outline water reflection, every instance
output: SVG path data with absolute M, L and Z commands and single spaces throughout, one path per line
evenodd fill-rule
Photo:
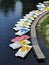
M 23 9 L 23 5 L 21 1 L 17 1 L 15 5 L 15 12 L 16 16 L 22 17 L 21 14 L 22 16 Z
M 16 1 L 16 0 L 13 0 L 11 1 L 11 0 L 1 0 L 1 2 L 0 2 L 1 4 L 0 4 L 0 16 L 5 19 L 4 15 L 6 15 L 6 17 L 8 17 L 8 19 L 13 19 L 15 18 L 18 19 L 22 17 L 23 5 L 22 5 L 22 2 L 18 0 Z M 19 8 L 18 8 L 19 7 Z M 3 15 L 4 14 L 4 15 Z
M 13 13 L 17 15 L 15 16 L 22 15 L 21 12 L 22 14 L 22 9 L 23 5 L 22 7 L 22 2 L 18 0 L 17 1 L 15 0 L 1 0 L 0 5 L 0 12 L 2 12 L 6 15 L 9 14 L 7 15 L 12 14 L 10 13 L 14 14 Z M 18 7 L 19 7 L 19 8 L 18 9 Z M 12 15 L 10 15 L 10 16 L 11 16 Z
M 15 1 L 15 4 L 13 4 L 12 2 L 10 2 L 10 4 L 9 3 L 8 4 L 6 0 L 1 1 L 2 4 L 1 4 L 2 6 L 0 6 L 0 32 L 1 34 L 0 33 L 1 41 L 4 40 L 4 36 L 7 39 L 7 41 L 9 40 L 7 39 L 8 35 L 11 35 L 13 30 L 12 29 L 17 20 L 18 21 L 20 18 L 22 18 L 22 11 L 23 11 L 23 6 L 21 1 L 17 0 L 16 2 L 15 0 L 12 1 Z M 8 7 L 5 6 L 6 4 L 7 3 L 7 5 L 9 5 Z M 5 3 L 3 6 L 3 2 Z M 4 41 L 4 43 L 7 43 Z M 6 1 L 6 3 L 4 1 Z M 5 33 L 7 33 L 5 34 Z M 10 0 L 11 1 L 11 0 Z M 11 5 L 10 4 L 11 4 Z M 19 8 L 18 8 L 19 7 Z M 12 31 L 11 31 L 12 30 Z M 1 44 L 0 45 L 1 45 Z
M 1 0 L 0 5 L 1 12 L 2 10 L 5 14 L 10 10 L 14 11 L 15 1 L 15 0 L 10 1 L 12 0 Z

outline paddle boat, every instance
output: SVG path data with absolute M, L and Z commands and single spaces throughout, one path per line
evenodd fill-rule
M 28 13 L 31 14 L 37 17 L 38 16 L 37 12 L 36 14 L 34 10 L 34 12 L 32 11 Z
M 21 37 L 17 36 L 10 41 L 13 42 L 17 42 L 15 41 L 19 42 L 18 41 L 26 40 L 30 38 L 30 36 L 26 35 L 22 35 L 24 36 L 19 36 Z
M 33 22 L 29 19 L 25 18 L 24 19 L 20 19 L 20 21 L 22 21 L 31 23 Z
M 49 5 L 49 1 L 45 1 L 42 3 L 47 4 Z
M 33 21 L 34 21 L 34 17 L 30 16 L 32 15 L 26 14 L 27 15 L 23 17 L 29 19 Z
M 9 44 L 9 48 L 10 47 L 13 49 L 17 49 L 23 46 L 24 45 L 30 44 L 30 41 L 26 40 L 21 40 L 21 41 Z
M 40 15 L 40 14 L 44 13 L 42 11 L 38 10 L 36 10 L 35 13 Z
M 45 11 L 49 11 L 49 7 L 45 7 L 44 9 Z
M 36 6 L 36 7 L 40 8 L 43 7 L 47 7 L 43 4 L 39 4 L 37 5 Z
M 39 8 L 37 9 L 43 12 L 45 12 L 44 8 Z
M 49 11 L 49 7 L 44 7 L 42 8 L 37 8 L 40 10 L 44 12 L 47 11 Z
M 38 15 L 37 12 L 36 14 L 34 10 L 34 12 L 32 11 L 28 13 L 30 14 L 29 15 L 35 19 L 35 17 L 36 19 Z
M 17 31 L 23 29 L 29 29 L 31 27 L 27 26 L 22 26 L 24 27 L 13 27 L 13 30 Z
M 42 12 L 37 10 L 36 11 L 32 12 L 34 11 L 29 12 L 31 13 L 29 14 L 36 15 L 36 17 L 40 15 L 41 13 L 42 15 Z
M 20 57 L 24 58 L 29 52 L 31 50 L 32 46 L 28 45 L 24 45 L 23 47 L 18 50 L 15 54 L 16 57 Z
M 16 23 L 19 24 L 27 24 L 31 25 L 31 22 L 33 21 L 29 20 L 27 22 L 27 19 L 19 19 L 21 20 Z
M 28 19 L 19 19 L 21 20 L 16 23 L 20 24 L 18 23 L 25 23 L 23 22 L 29 23 L 33 22 L 32 21 Z
M 29 12 L 29 14 L 25 14 L 27 15 L 23 17 L 29 19 L 33 21 L 34 21 L 35 18 L 37 18 L 37 15 L 33 14 Z
M 29 16 L 33 18 L 34 20 L 37 16 L 35 13 L 35 11 L 30 11 L 28 15 L 26 13 L 26 16 Z
M 26 29 L 30 28 L 30 26 L 26 26 L 20 25 L 12 28 L 16 31 L 17 31 L 24 28 L 28 28 Z
M 16 31 L 15 35 L 19 35 L 20 36 L 25 34 L 29 32 L 30 30 L 31 29 L 24 28 L 22 29 L 20 29 L 17 33 Z
M 43 4 L 41 6 L 39 3 L 38 7 L 39 5 L 38 9 L 44 12 L 47 11 L 49 11 L 49 7 Z
M 19 24 L 15 24 L 15 28 L 16 27 L 20 28 L 18 27 L 25 28 L 30 28 L 30 26 L 28 25 Z M 31 25 L 31 24 L 30 23 L 30 25 Z
M 19 23 L 14 25 L 16 26 L 21 25 L 22 26 L 26 26 L 26 27 L 31 25 L 31 23 L 22 21 L 21 22 L 17 22 Z
M 44 7 L 45 7 L 45 4 L 43 3 L 39 3 L 36 5 L 40 5 Z

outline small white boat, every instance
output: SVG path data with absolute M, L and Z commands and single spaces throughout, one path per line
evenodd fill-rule
M 42 3 L 38 3 L 38 5 L 44 4 Z
M 46 4 L 49 4 L 49 1 L 45 1 L 42 3 Z
M 36 9 L 35 14 L 39 14 L 37 15 L 44 13 L 42 11 L 38 10 L 37 11 Z
M 44 12 L 47 11 L 43 9 L 45 8 L 39 8 L 40 11 Z
M 23 17 L 29 19 L 33 21 L 34 21 L 35 16 L 29 15 L 31 14 L 25 14 L 27 15 Z
M 36 5 L 36 7 L 41 8 L 41 5 Z
M 29 19 L 25 18 L 26 19 L 20 19 L 20 21 L 22 21 L 31 23 L 33 22 Z
M 21 20 L 21 23 L 23 24 L 32 25 L 30 24 L 32 23 L 28 22 Z
M 43 4 L 39 5 L 36 5 L 38 8 L 47 7 Z
M 47 7 L 43 9 L 46 11 L 49 11 L 49 7 Z
M 44 3 L 38 3 L 38 5 L 46 6 L 45 5 Z
M 10 47 L 13 49 L 17 49 L 23 46 L 24 45 L 30 44 L 30 41 L 26 40 L 23 40 L 21 41 L 9 44 L 9 48 Z
M 37 15 L 34 15 L 34 13 L 29 12 L 29 15 L 27 13 L 26 16 L 29 16 L 33 18 L 33 21 L 35 17 L 37 17 Z M 33 16 L 33 17 L 32 17 Z
M 22 17 L 25 19 L 30 19 L 32 21 L 31 19 L 25 16 Z
M 17 51 L 15 55 L 16 57 L 20 57 L 24 58 L 29 52 L 31 50 L 32 46 L 29 45 L 25 45 Z
M 29 32 L 31 30 L 29 29 L 25 28 L 27 29 L 24 28 L 22 29 L 20 29 L 17 33 L 16 31 L 15 35 L 19 35 L 20 36 L 25 34 Z
M 22 21 L 20 23 L 19 21 L 16 25 L 15 23 L 15 26 L 19 26 L 17 25 L 22 26 L 28 26 L 32 24 L 30 22 L 26 22 Z
M 34 12 L 29 12 L 29 15 L 33 17 L 34 19 L 37 18 L 38 14 L 34 13 L 36 12 L 32 13 Z
M 34 21 L 34 18 L 29 16 L 25 16 L 23 17 L 31 20 Z
M 27 26 L 20 26 L 22 27 L 18 26 L 17 27 L 13 27 L 13 30 L 17 31 L 24 28 L 27 29 L 31 27 Z
M 23 28 L 30 28 L 30 26 L 29 25 L 25 26 L 21 24 L 15 24 L 15 28 L 16 27 L 20 28 L 18 27 Z
M 30 16 L 31 14 L 37 17 L 39 14 L 35 12 L 36 13 L 30 12 Z

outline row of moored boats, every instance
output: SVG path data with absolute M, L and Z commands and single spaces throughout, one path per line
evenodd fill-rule
M 15 34 L 16 35 L 18 35 L 16 37 L 11 40 L 11 42 L 14 42 L 8 45 L 10 46 L 10 47 L 15 50 L 15 49 L 19 49 L 18 50 L 15 54 L 16 58 L 18 56 L 24 58 L 28 53 L 31 49 L 33 47 L 29 44 L 31 44 L 30 40 L 29 42 L 30 36 L 25 34 L 28 33 L 30 30 L 31 22 L 32 24 L 34 20 L 44 12 L 49 10 L 49 6 L 48 8 L 45 4 L 41 3 L 39 3 L 35 6 L 39 9 L 38 10 L 34 10 L 29 12 L 29 14 L 27 14 L 23 17 L 24 18 L 19 20 L 21 21 L 16 22 L 16 23 L 13 29 L 16 31 Z

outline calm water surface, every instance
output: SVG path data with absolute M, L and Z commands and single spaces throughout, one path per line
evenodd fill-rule
M 49 65 L 49 52 L 46 48 L 46 45 L 45 47 L 43 40 L 40 45 L 42 50 L 45 55 L 46 56 L 46 60 L 45 63 L 38 63 L 35 58 L 32 51 L 31 51 L 25 59 L 16 58 L 14 55 L 15 54 L 17 50 L 15 51 L 13 51 L 13 50 L 9 48 L 9 44 L 11 43 L 11 39 L 15 37 L 14 33 L 15 35 L 15 33 L 12 28 L 13 28 L 15 23 L 18 21 L 20 20 L 18 19 L 24 18 L 22 17 L 30 11 L 34 9 L 37 9 L 36 6 L 37 3 L 40 2 L 45 1 L 43 0 L 37 0 L 39 1 L 35 0 L 0 0 L 0 65 L 23 65 L 27 64 L 28 65 Z M 41 45 L 43 42 L 43 46 Z M 41 39 L 40 40 L 41 42 Z M 42 49 L 42 48 L 43 48 L 44 49 Z

